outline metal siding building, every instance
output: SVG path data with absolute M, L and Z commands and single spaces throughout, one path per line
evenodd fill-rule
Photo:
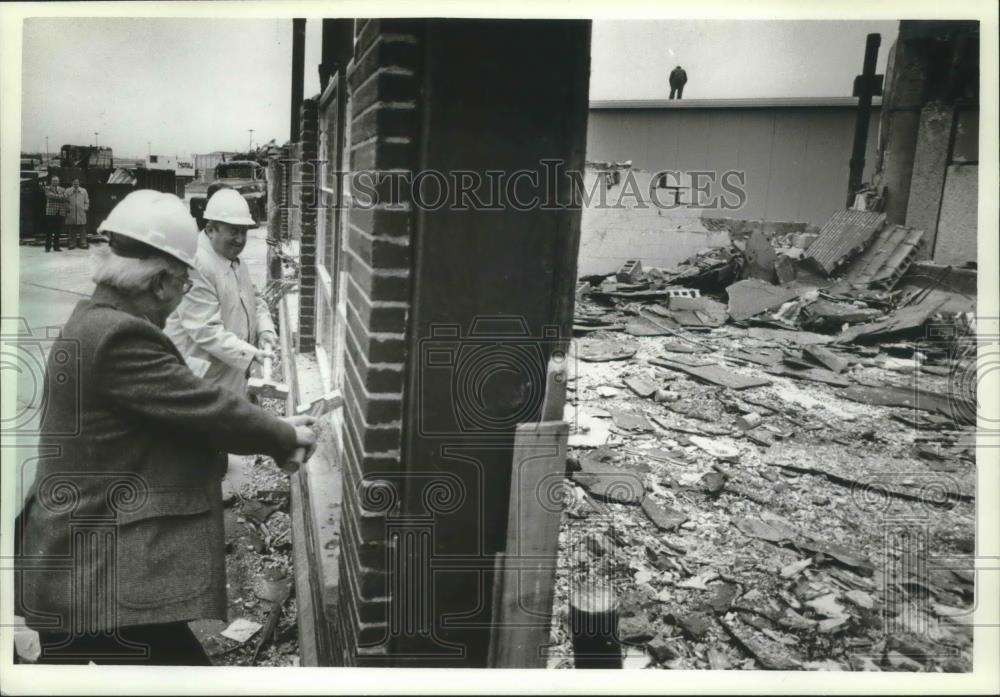
M 778 99 L 591 101 L 587 141 L 587 159 L 591 161 L 632 161 L 634 167 L 652 172 L 662 170 L 723 172 L 736 169 L 746 173 L 747 201 L 742 208 L 735 210 L 705 210 L 702 215 L 822 224 L 843 205 L 847 187 L 857 99 L 850 98 Z M 874 99 L 864 177 L 868 182 L 874 169 L 878 135 L 880 98 Z

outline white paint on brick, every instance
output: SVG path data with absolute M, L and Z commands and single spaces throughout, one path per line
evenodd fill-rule
M 410 247 L 409 235 L 394 236 L 390 235 L 373 235 L 355 224 L 349 223 L 350 228 L 369 240 L 401 246 Z
M 353 114 L 353 119 L 359 119 L 375 109 L 397 110 L 415 110 L 416 106 L 416 102 L 412 101 L 397 102 L 389 101 L 376 101 L 369 105 L 359 112 Z
M 370 274 L 376 277 L 388 277 L 405 278 L 409 277 L 410 273 L 408 268 L 385 269 L 386 268 L 373 268 L 352 249 L 348 245 L 345 250 L 350 256 L 357 260 L 357 262 L 370 272 Z
M 413 69 L 400 66 L 381 66 L 371 73 L 352 90 L 356 93 L 365 87 L 371 80 L 376 79 L 382 75 L 396 75 L 406 77 L 415 77 L 415 72 Z M 353 74 L 354 71 L 351 67 L 348 74 Z

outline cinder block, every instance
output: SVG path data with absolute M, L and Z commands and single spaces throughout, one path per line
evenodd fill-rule
M 637 259 L 629 259 L 623 263 L 616 273 L 616 278 L 619 282 L 626 283 L 635 283 L 642 273 L 641 261 Z
M 694 298 L 700 297 L 700 290 L 687 288 L 675 288 L 667 288 L 667 298 L 679 297 Z

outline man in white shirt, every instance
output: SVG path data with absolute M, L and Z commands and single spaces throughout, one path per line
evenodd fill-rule
M 207 203 L 205 213 L 206 227 L 199 235 L 195 269 L 191 273 L 192 287 L 174 313 L 168 318 L 165 330 L 194 372 L 213 383 L 245 396 L 252 362 L 271 355 L 276 341 L 274 325 L 265 301 L 255 289 L 246 266 L 239 257 L 246 244 L 248 228 L 254 225 L 247 203 L 237 191 L 226 188 L 215 192 Z

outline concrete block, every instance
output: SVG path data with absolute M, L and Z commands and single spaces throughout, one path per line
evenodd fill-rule
M 626 283 L 635 283 L 642 273 L 642 268 L 641 261 L 637 259 L 629 259 L 622 264 L 616 273 L 616 277 L 619 282 Z

